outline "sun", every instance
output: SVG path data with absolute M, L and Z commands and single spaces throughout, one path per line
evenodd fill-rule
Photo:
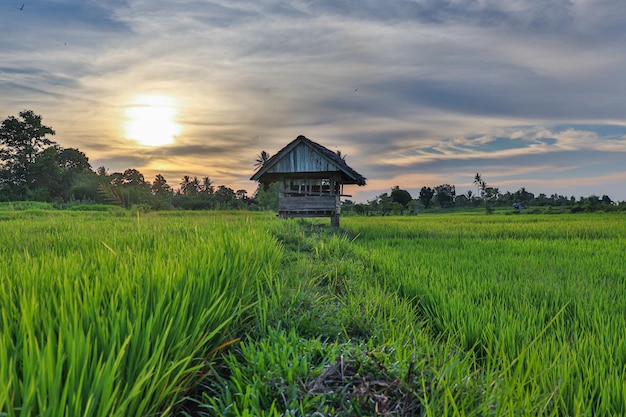
M 177 101 L 170 97 L 161 95 L 145 95 L 136 97 L 126 110 L 126 114 L 125 133 L 127 138 L 137 142 L 138 144 L 151 147 L 162 146 L 174 143 L 175 139 L 181 133 L 181 126 L 176 122 L 177 110 Z

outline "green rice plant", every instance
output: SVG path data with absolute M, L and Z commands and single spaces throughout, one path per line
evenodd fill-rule
M 317 408 L 316 400 L 301 389 L 307 378 L 319 368 L 321 360 L 333 355 L 337 348 L 335 344 L 325 344 L 318 340 L 301 340 L 294 331 L 286 332 L 282 330 L 268 329 L 267 337 L 260 340 L 241 343 L 237 352 L 229 354 L 224 358 L 228 376 L 222 377 L 216 374 L 217 380 L 207 381 L 210 385 L 204 395 L 204 404 L 201 408 L 206 415 L 223 416 L 261 415 L 276 416 L 297 414 L 299 410 Z M 309 361 L 316 358 L 317 363 Z M 211 384 L 216 381 L 220 384 Z
M 430 373 L 425 361 L 413 362 L 405 369 L 398 367 L 395 349 L 378 346 L 375 342 L 352 343 L 323 342 L 318 338 L 303 338 L 298 336 L 295 330 L 269 329 L 261 340 L 248 340 L 240 344 L 237 350 L 226 355 L 223 368 L 215 369 L 215 376 L 206 381 L 206 388 L 196 414 L 204 416 L 312 416 L 327 415 L 332 416 L 395 415 L 401 407 L 412 414 L 421 408 L 417 391 L 422 389 L 415 385 Z
M 114 218 L 88 213 L 61 213 L 42 219 L 20 218 L 10 221 L 10 227 L 1 229 L 0 293 L 0 414 L 10 416 L 41 415 L 116 416 L 166 414 L 173 413 L 199 382 L 200 376 L 217 351 L 241 333 L 256 301 L 258 280 L 281 262 L 281 248 L 258 224 L 241 217 L 228 220 L 216 216 Z
M 16 211 L 39 210 L 50 210 L 54 209 L 53 204 L 44 202 L 32 201 L 16 201 L 12 202 L 0 202 L 0 211 Z
M 623 254 L 626 224 L 620 216 L 525 216 L 439 215 L 411 217 L 345 218 L 342 232 L 327 231 L 312 222 L 272 222 L 270 231 L 285 244 L 286 261 L 274 277 L 276 292 L 266 290 L 260 296 L 264 320 L 255 337 L 239 348 L 248 352 L 247 361 L 229 361 L 229 374 L 239 380 L 236 396 L 232 383 L 224 380 L 231 391 L 211 391 L 209 416 L 229 412 L 228 405 L 238 408 L 234 415 L 319 415 L 372 415 L 390 398 L 378 382 L 404 393 L 396 415 L 457 416 L 540 415 L 544 416 L 625 415 L 623 373 L 626 368 L 625 345 L 621 330 L 624 326 L 626 266 Z M 279 349 L 272 341 L 271 324 L 297 335 L 291 344 L 298 345 L 317 339 L 339 343 L 346 363 L 363 379 L 346 381 L 331 394 L 326 392 L 303 402 L 303 387 L 340 368 L 331 360 L 323 362 L 325 370 L 313 369 L 297 381 L 263 379 L 270 367 L 253 368 L 245 365 L 264 352 Z M 300 400 L 286 407 L 283 398 L 257 389 L 259 379 Z M 385 352 L 384 359 L 373 359 L 366 352 Z M 381 378 L 384 373 L 400 385 Z M 336 335 L 337 324 L 343 330 Z
M 384 415 L 403 415 L 451 416 L 528 415 L 553 416 L 626 415 L 626 339 L 622 336 L 626 321 L 626 257 L 626 223 L 620 214 L 561 216 L 448 215 L 372 218 L 346 217 L 339 233 L 313 221 L 282 221 L 263 214 L 154 213 L 117 217 L 105 212 L 30 214 L 27 210 L 2 221 L 0 262 L 0 415 L 138 415 L 161 414 L 204 415 Z
M 450 394 L 424 400 L 435 415 L 618 415 L 626 413 L 623 397 L 624 343 L 619 328 L 625 324 L 626 259 L 623 255 L 626 233 L 626 224 L 620 215 L 566 216 L 450 216 L 374 219 L 366 223 L 348 218 L 342 223 L 349 233 L 359 234 L 353 250 L 369 269 L 375 282 L 384 282 L 383 288 L 397 288 L 398 294 L 414 303 L 417 314 L 434 339 L 450 341 L 472 359 L 464 364 L 466 376 L 476 372 L 485 389 L 484 400 L 465 402 L 453 396 L 454 388 L 462 385 L 462 376 L 445 379 Z

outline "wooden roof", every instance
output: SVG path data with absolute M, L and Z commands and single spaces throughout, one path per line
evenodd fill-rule
M 298 178 L 308 176 L 320 178 L 329 173 L 339 173 L 344 184 L 356 184 L 360 186 L 365 185 L 365 178 L 347 165 L 344 160 L 334 152 L 301 135 L 267 160 L 263 165 L 250 179 L 264 183 L 276 181 L 285 174 L 298 174 Z

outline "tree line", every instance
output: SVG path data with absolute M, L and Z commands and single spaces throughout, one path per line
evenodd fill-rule
M 585 197 L 566 196 L 554 193 L 550 195 L 542 193 L 536 195 L 522 187 L 514 192 L 500 192 L 499 188 L 489 186 L 483 179 L 480 173 L 476 173 L 473 183 L 477 186 L 476 192 L 469 190 L 463 194 L 457 194 L 455 185 L 443 184 L 433 187 L 423 186 L 415 198 L 406 190 L 402 189 L 398 186 L 392 187 L 390 193 L 384 192 L 366 203 L 355 203 L 349 200 L 344 201 L 342 205 L 342 213 L 351 212 L 366 215 L 415 214 L 422 209 L 441 208 L 445 209 L 478 207 L 485 209 L 486 213 L 492 213 L 496 207 L 509 207 L 515 212 L 520 212 L 531 209 L 535 211 L 569 212 L 614 211 L 626 211 L 626 202 L 615 202 L 607 195 L 598 196 L 592 195 Z
M 92 168 L 87 156 L 77 148 L 63 148 L 48 137 L 56 134 L 52 128 L 42 124 L 42 117 L 31 110 L 25 110 L 19 113 L 19 117 L 9 116 L 0 124 L 0 201 L 42 201 L 62 204 L 81 203 L 92 203 L 113 204 L 124 207 L 143 206 L 154 209 L 180 208 L 185 209 L 261 209 L 277 207 L 277 192 L 275 199 L 269 191 L 260 190 L 251 197 L 244 189 L 234 190 L 224 185 L 215 185 L 209 177 L 185 176 L 181 179 L 179 188 L 172 188 L 160 173 L 150 182 L 136 169 L 128 169 L 123 172 L 110 172 L 104 167 Z
M 215 185 L 209 177 L 184 176 L 180 180 L 178 189 L 171 187 L 165 177 L 158 173 L 150 183 L 136 168 L 111 173 L 104 167 L 92 168 L 87 156 L 77 148 L 63 148 L 48 137 L 56 134 L 53 129 L 42 124 L 42 117 L 31 110 L 25 110 L 19 113 L 19 117 L 9 116 L 0 124 L 0 201 L 42 201 L 63 204 L 88 203 L 114 204 L 122 207 L 141 206 L 153 209 L 244 209 L 276 210 L 278 206 L 278 184 L 274 183 L 267 190 L 260 186 L 251 197 L 244 189 L 234 190 L 224 185 Z M 581 197 L 559 195 L 533 194 L 523 187 L 514 192 L 502 192 L 496 187 L 489 186 L 478 172 L 473 179 L 476 190 L 457 195 L 455 185 L 443 184 L 433 187 L 423 186 L 415 198 L 407 191 L 396 186 L 366 203 L 355 203 L 346 199 L 342 204 L 342 211 L 360 214 L 392 214 L 415 213 L 420 209 L 466 207 L 484 207 L 487 213 L 492 212 L 495 207 L 511 207 L 520 212 L 529 206 L 565 208 L 569 211 L 626 210 L 626 202 L 615 203 L 608 195 Z M 258 170 L 270 157 L 264 150 L 258 157 L 254 165 Z

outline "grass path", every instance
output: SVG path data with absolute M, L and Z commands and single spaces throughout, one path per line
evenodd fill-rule
M 626 341 L 621 330 L 625 328 L 626 294 L 626 223 L 623 215 L 566 216 L 429 216 L 386 218 L 344 218 L 339 234 L 308 221 L 275 222 L 270 229 L 285 248 L 285 260 L 260 308 L 261 320 L 249 339 L 227 357 L 228 371 L 216 371 L 223 380 L 208 387 L 204 400 L 206 415 L 374 415 L 474 416 L 501 415 L 547 416 L 626 415 Z

